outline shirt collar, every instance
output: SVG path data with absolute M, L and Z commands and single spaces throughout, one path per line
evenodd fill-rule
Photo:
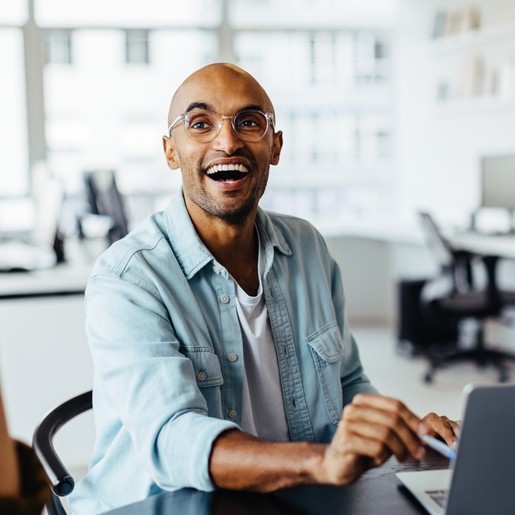
M 191 279 L 195 274 L 215 258 L 203 243 L 196 232 L 185 205 L 182 189 L 180 189 L 165 210 L 166 228 L 178 261 L 187 279 Z M 267 212 L 258 207 L 257 225 L 267 256 L 273 253 L 274 248 L 286 255 L 291 255 L 291 250 L 283 236 L 276 227 Z

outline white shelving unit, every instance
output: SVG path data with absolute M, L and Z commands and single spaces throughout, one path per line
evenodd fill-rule
M 480 115 L 508 111 L 512 112 L 515 108 L 515 23 L 511 22 L 499 25 L 486 27 L 441 37 L 433 40 L 429 45 L 429 57 L 432 63 L 435 79 L 434 88 L 438 113 L 448 115 Z

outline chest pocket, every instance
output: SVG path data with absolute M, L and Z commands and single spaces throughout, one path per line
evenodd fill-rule
M 199 388 L 205 388 L 217 386 L 221 386 L 224 382 L 221 370 L 220 362 L 217 356 L 210 349 L 199 348 L 195 349 L 185 349 L 184 354 L 192 363 L 197 384 Z
M 206 348 L 196 347 L 198 348 L 184 350 L 184 354 L 192 363 L 197 385 L 201 394 L 204 398 L 206 402 L 209 416 L 223 419 L 222 398 L 221 390 L 224 382 L 219 359 L 215 353 L 210 348 Z
M 320 387 L 329 416 L 333 424 L 337 425 L 341 417 L 342 403 L 341 379 L 340 378 L 341 364 L 344 354 L 343 343 L 339 328 L 335 320 L 308 337 L 307 342 L 310 348 Z

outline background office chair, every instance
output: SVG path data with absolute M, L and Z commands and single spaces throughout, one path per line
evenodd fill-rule
M 430 366 L 424 377 L 426 382 L 431 382 L 436 370 L 450 364 L 465 361 L 473 361 L 479 366 L 492 365 L 499 371 L 499 381 L 503 382 L 508 379 L 507 360 L 515 360 L 515 355 L 485 348 L 483 323 L 486 318 L 499 316 L 504 306 L 515 303 L 515 292 L 505 292 L 498 289 L 495 280 L 496 257 L 484 257 L 488 281 L 484 287 L 477 287 L 474 278 L 471 255 L 462 251 L 456 253 L 442 234 L 431 215 L 425 212 L 419 213 L 427 244 L 438 264 L 439 270 L 437 277 L 426 282 L 421 294 L 421 301 L 427 325 L 442 323 L 443 319 L 449 319 L 459 327 L 459 322 L 470 317 L 479 322 L 473 347 L 465 350 L 460 350 L 457 342 L 434 342 L 441 345 L 433 346 L 433 351 L 429 353 Z M 441 349 L 448 343 L 452 343 L 450 351 Z M 441 347 L 440 351 L 436 351 L 434 347 Z
M 115 174 L 114 170 L 104 169 L 89 171 L 84 172 L 84 181 L 91 213 L 95 215 L 101 215 L 110 217 L 112 222 L 108 235 L 109 243 L 119 240 L 128 233 L 128 220 L 124 200 L 117 186 Z
M 68 495 L 73 491 L 75 483 L 73 478 L 58 456 L 53 444 L 54 437 L 64 424 L 84 412 L 92 408 L 92 391 L 90 390 L 66 401 L 48 413 L 35 430 L 33 438 L 33 448 L 49 479 L 51 491 L 51 496 L 46 507 L 49 515 L 67 515 L 60 498 Z

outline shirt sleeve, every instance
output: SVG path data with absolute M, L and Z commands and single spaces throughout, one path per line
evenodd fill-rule
M 197 384 L 192 362 L 182 353 L 173 328 L 174 316 L 160 299 L 158 294 L 136 278 L 130 279 L 106 273 L 99 273 L 90 279 L 86 293 L 86 327 L 95 369 L 95 393 L 98 403 L 95 407 L 104 433 L 105 445 L 114 445 L 124 431 L 129 434 L 133 451 L 154 482 L 162 489 L 190 487 L 206 491 L 215 489 L 209 473 L 209 460 L 213 442 L 223 431 L 239 427 L 231 422 L 208 416 L 208 406 Z M 113 451 L 106 449 L 106 455 Z

